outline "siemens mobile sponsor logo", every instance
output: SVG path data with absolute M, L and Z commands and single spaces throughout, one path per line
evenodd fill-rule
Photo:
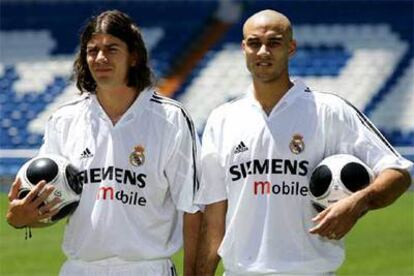
M 309 162 L 305 160 L 276 159 L 266 159 L 262 160 L 258 159 L 253 159 L 255 160 L 245 162 L 235 165 L 231 166 L 229 170 L 232 176 L 232 181 L 236 181 L 242 178 L 245 178 L 249 175 L 264 175 L 271 174 L 286 175 L 286 174 L 303 176 L 307 175 L 308 171 Z
M 133 171 L 112 166 L 107 167 L 97 168 L 90 168 L 79 173 L 79 177 L 83 184 L 100 184 L 106 181 L 114 181 L 119 184 L 117 187 L 102 185 L 97 189 L 96 200 L 117 200 L 122 203 L 129 205 L 146 206 L 147 200 L 140 192 L 146 187 L 146 179 L 147 175 L 142 173 L 137 173 Z M 126 192 L 121 188 L 126 185 L 130 185 L 136 187 L 137 191 L 130 191 Z
M 252 191 L 254 195 L 264 195 L 268 194 L 281 195 L 292 195 L 307 196 L 309 192 L 307 184 L 308 183 L 302 184 L 298 181 L 285 181 L 282 176 L 306 176 L 309 171 L 309 161 L 305 160 L 275 159 L 265 159 L 263 160 L 256 159 L 234 165 L 229 168 L 232 181 L 237 181 L 246 178 L 251 175 L 255 176 L 279 175 L 278 179 L 282 180 L 278 183 L 272 183 L 266 179 L 267 180 L 255 180 L 252 184 Z

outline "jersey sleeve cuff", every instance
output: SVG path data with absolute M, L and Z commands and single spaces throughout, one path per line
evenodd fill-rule
M 222 197 L 210 198 L 196 198 L 195 203 L 198 204 L 203 205 L 207 205 L 222 201 L 227 200 L 227 197 L 223 196 Z

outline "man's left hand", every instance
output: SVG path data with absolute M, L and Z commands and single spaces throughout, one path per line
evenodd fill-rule
M 367 209 L 364 203 L 362 192 L 356 192 L 350 196 L 339 201 L 331 205 L 312 219 L 312 221 L 318 224 L 308 231 L 312 234 L 316 234 L 329 239 L 338 240 L 343 238 L 352 228 L 360 217 L 365 214 Z

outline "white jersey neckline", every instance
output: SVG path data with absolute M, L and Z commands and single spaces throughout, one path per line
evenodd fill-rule
M 264 111 L 261 105 L 256 98 L 254 94 L 254 89 L 253 84 L 248 88 L 246 94 L 246 99 L 250 104 L 258 109 L 263 114 L 266 119 L 272 118 L 275 114 L 284 109 L 292 103 L 293 103 L 295 99 L 308 89 L 305 83 L 300 78 L 296 78 L 291 80 L 294 84 L 283 96 L 279 101 L 273 108 L 271 112 L 267 115 Z
M 92 112 L 92 114 L 101 118 L 108 122 L 114 127 L 121 125 L 128 122 L 133 119 L 137 116 L 144 110 L 146 101 L 152 94 L 152 89 L 147 88 L 142 91 L 139 94 L 132 104 L 122 116 L 115 126 L 112 123 L 109 117 L 98 100 L 96 94 L 89 94 L 92 102 L 92 107 L 95 112 Z

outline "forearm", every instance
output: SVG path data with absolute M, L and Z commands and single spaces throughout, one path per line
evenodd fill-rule
M 411 183 L 411 179 L 410 175 L 407 171 L 391 169 L 387 169 L 380 174 L 371 185 L 364 189 L 360 191 L 361 197 L 364 203 L 365 212 L 371 210 L 382 208 L 387 206 L 391 204 L 407 190 Z
M 220 258 L 217 252 L 221 241 L 209 239 L 208 231 L 208 227 L 205 222 L 203 222 L 201 228 L 200 240 L 201 240 L 198 251 L 197 266 L 197 275 L 209 276 L 208 275 L 214 276 L 218 264 L 220 260 Z
M 199 238 L 200 226 L 201 226 L 202 214 L 200 211 L 194 214 L 184 213 L 184 230 L 183 228 L 184 236 L 184 275 L 187 276 L 196 275 L 195 270 L 196 272 L 196 257 Z
M 201 226 L 200 240 L 198 249 L 197 258 L 197 275 L 201 275 L 206 276 L 210 275 L 213 276 L 215 275 L 215 271 L 220 260 L 220 258 L 217 252 L 220 245 L 224 236 L 225 228 L 225 216 L 227 209 L 227 201 L 215 203 L 206 207 Z

